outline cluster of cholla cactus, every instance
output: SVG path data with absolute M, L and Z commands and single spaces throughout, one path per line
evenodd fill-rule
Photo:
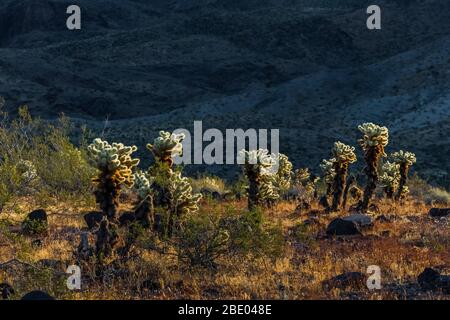
M 186 136 L 183 134 L 178 134 L 162 131 L 159 132 L 159 137 L 155 139 L 153 144 L 148 144 L 147 147 L 153 154 L 156 160 L 167 165 L 171 169 L 173 165 L 173 157 L 178 155 L 181 156 L 183 151 L 182 142 Z
M 335 142 L 332 152 L 333 157 L 331 161 L 334 173 L 333 186 L 334 193 L 333 197 L 333 201 L 331 209 L 334 211 L 338 211 L 342 203 L 342 200 L 347 180 L 348 168 L 350 163 L 355 163 L 357 159 L 354 152 L 355 148 L 347 145 L 341 142 Z
M 247 178 L 249 184 L 247 189 L 248 197 L 248 209 L 251 210 L 258 206 L 269 204 L 278 199 L 279 196 L 273 185 L 274 166 L 275 166 L 277 159 L 273 154 L 269 154 L 267 149 L 259 149 L 257 150 L 241 150 L 240 155 L 243 160 L 244 168 L 244 173 Z
M 371 123 L 365 123 L 357 127 L 363 133 L 363 138 L 359 140 L 359 142 L 364 152 L 364 156 L 366 163 L 365 172 L 367 176 L 367 184 L 364 191 L 363 199 L 359 206 L 361 211 L 367 211 L 369 204 L 377 185 L 378 179 L 379 181 L 378 168 L 379 162 L 382 157 L 386 156 L 384 149 L 389 140 L 388 128 Z
M 394 197 L 394 193 L 398 190 L 400 179 L 400 165 L 393 162 L 387 161 L 382 164 L 381 169 L 381 174 L 379 180 L 383 188 L 387 198 L 391 199 Z
M 317 190 L 316 186 L 320 179 L 320 178 L 316 176 L 311 174 L 308 168 L 300 168 L 295 170 L 293 174 L 292 185 L 298 192 L 302 194 L 303 200 L 309 201 L 317 196 Z
M 394 162 L 399 165 L 400 177 L 399 185 L 398 190 L 395 196 L 397 200 L 405 196 L 409 191 L 406 185 L 408 174 L 410 168 L 416 161 L 416 157 L 414 153 L 401 150 L 400 151 L 393 153 L 391 156 Z
M 137 146 L 126 146 L 120 143 L 115 143 L 111 144 L 98 138 L 88 147 L 89 155 L 92 161 L 99 172 L 98 176 L 93 180 L 96 184 L 96 188 L 95 192 L 96 200 L 105 216 L 111 221 L 115 222 L 117 215 L 118 200 L 122 186 L 132 187 L 134 180 L 132 169 L 139 164 L 139 159 L 132 158 L 132 153 L 137 150 Z
M 164 230 L 168 236 L 171 236 L 176 222 L 183 215 L 198 210 L 198 203 L 201 198 L 201 194 L 193 194 L 192 187 L 188 179 L 182 176 L 180 172 L 172 170 L 173 164 L 173 156 L 182 155 L 183 149 L 182 142 L 184 138 L 184 134 L 177 134 L 161 131 L 158 138 L 155 139 L 153 144 L 148 144 L 147 147 L 153 154 L 155 158 L 155 165 L 148 171 L 156 177 L 151 186 L 153 194 L 155 198 L 155 206 L 166 208 L 169 215 L 167 223 Z

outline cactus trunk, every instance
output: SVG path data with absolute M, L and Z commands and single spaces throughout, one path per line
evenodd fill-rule
M 260 185 L 259 180 L 260 178 L 258 174 L 252 170 L 247 170 L 247 176 L 249 181 L 248 194 L 248 209 L 251 210 L 260 205 L 259 196 L 258 197 L 260 190 Z
M 112 222 L 116 222 L 117 218 L 117 209 L 119 204 L 119 200 L 120 186 L 114 179 L 114 175 L 108 172 L 105 172 L 100 175 L 98 179 L 98 183 L 96 191 L 94 192 L 96 200 L 100 207 L 104 215 Z
M 383 150 L 380 146 L 376 146 L 368 149 L 365 155 L 365 160 L 367 164 L 365 170 L 367 177 L 367 183 L 366 187 L 364 191 L 363 199 L 360 208 L 361 210 L 366 211 L 370 205 L 370 201 L 376 188 L 378 180 L 378 171 L 377 169 L 380 158 L 383 154 Z
M 400 199 L 405 185 L 406 185 L 409 168 L 408 164 L 406 162 L 402 162 L 400 165 L 400 177 L 399 188 L 398 188 L 396 196 L 395 195 L 396 200 L 399 200 Z
M 333 198 L 332 211 L 338 211 L 341 205 L 345 186 L 347 178 L 348 166 L 349 164 L 345 162 L 343 163 L 338 163 L 337 161 L 335 168 L 336 173 L 334 181 L 334 193 Z

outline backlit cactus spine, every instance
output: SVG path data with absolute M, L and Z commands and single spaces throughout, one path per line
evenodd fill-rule
M 247 189 L 248 197 L 248 209 L 253 210 L 256 206 L 264 205 L 267 200 L 269 201 L 276 196 L 273 190 L 273 186 L 270 182 L 273 168 L 276 162 L 274 156 L 268 153 L 268 150 L 264 149 L 259 149 L 257 150 L 242 150 L 240 154 L 244 167 L 244 173 L 247 178 L 249 185 Z
M 382 185 L 387 198 L 392 199 L 394 196 L 394 194 L 398 189 L 400 177 L 400 165 L 389 161 L 385 161 L 381 167 L 380 183 Z
M 377 168 L 381 157 L 386 156 L 384 149 L 388 143 L 389 139 L 388 129 L 372 123 L 365 123 L 357 127 L 363 135 L 363 138 L 358 141 L 364 152 L 364 157 L 366 162 L 366 166 L 364 170 L 367 176 L 367 182 L 362 202 L 359 207 L 363 211 L 367 211 L 372 196 L 376 188 L 379 177 Z
M 134 159 L 130 156 L 137 150 L 137 146 L 125 146 L 120 143 L 114 143 L 111 145 L 107 142 L 97 138 L 88 146 L 88 150 L 90 158 L 93 163 L 99 171 L 98 176 L 92 180 L 96 185 L 95 195 L 96 200 L 105 216 L 112 222 L 116 222 L 117 208 L 119 204 L 118 200 L 122 186 L 132 187 L 134 181 L 134 177 L 131 170 L 139 164 L 139 159 Z
M 194 212 L 198 210 L 198 204 L 202 197 L 201 193 L 194 194 L 190 183 L 188 177 L 182 177 L 181 172 L 174 172 L 171 176 L 168 185 L 168 189 L 170 196 L 171 204 L 170 202 L 169 215 L 167 229 L 167 235 L 171 238 L 174 228 L 175 222 L 179 220 L 181 216 Z
M 186 136 L 183 134 L 178 134 L 162 131 L 159 132 L 159 137 L 155 139 L 153 144 L 148 144 L 147 147 L 153 154 L 156 160 L 167 165 L 171 169 L 173 165 L 173 157 L 178 155 L 181 156 L 183 150 L 182 146 L 182 142 Z
M 405 189 L 409 170 L 412 165 L 416 163 L 416 157 L 414 153 L 406 151 L 400 150 L 400 151 L 393 153 L 391 156 L 394 162 L 399 165 L 400 174 L 400 178 L 399 187 L 396 196 L 396 200 L 400 199 L 408 193 Z
M 332 150 L 333 159 L 335 160 L 333 163 L 333 168 L 335 173 L 333 183 L 334 194 L 333 199 L 332 210 L 335 211 L 339 210 L 342 202 L 342 198 L 347 179 L 348 169 L 350 163 L 356 162 L 356 156 L 354 152 L 355 148 L 344 144 L 341 142 L 335 142 L 334 146 Z
M 138 203 L 134 209 L 135 213 L 136 220 L 145 228 L 153 226 L 154 222 L 154 217 L 153 194 L 152 185 L 155 179 L 148 174 L 142 172 L 138 172 L 134 174 L 134 186 L 133 186 L 136 191 L 138 198 Z

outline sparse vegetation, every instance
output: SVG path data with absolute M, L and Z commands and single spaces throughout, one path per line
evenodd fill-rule
M 387 142 L 387 129 L 369 123 L 360 127 L 365 137 L 361 140 L 367 164 L 368 183 L 361 206 L 376 204 L 379 211 L 370 213 L 375 223 L 360 236 L 337 242 L 325 234 L 327 225 L 334 219 L 343 215 L 348 194 L 350 202 L 357 203 L 363 195 L 348 165 L 356 161 L 354 148 L 337 141 L 332 150 L 332 159 L 322 161 L 323 178 L 319 180 L 305 168 L 295 170 L 286 155 L 270 155 L 267 150 L 243 151 L 245 182 L 248 199 L 223 198 L 231 190 L 241 190 L 242 182 L 232 187 L 218 177 L 204 176 L 196 179 L 183 176 L 182 169 L 174 164 L 172 156 L 182 154 L 181 137 L 164 131 L 149 148 L 154 154 L 155 162 L 147 169 L 138 168 L 139 160 L 132 157 L 137 148 L 97 139 L 85 150 L 74 146 L 64 132 L 50 125 L 48 137 L 28 140 L 18 132 L 38 125 L 23 112 L 22 124 L 16 123 L 20 130 L 10 132 L 28 143 L 25 148 L 18 148 L 0 162 L 1 186 L 4 215 L 0 216 L 0 282 L 12 282 L 20 295 L 31 288 L 34 283 L 59 298 L 73 299 L 182 298 L 302 299 L 307 298 L 333 299 L 358 297 L 368 299 L 449 298 L 441 292 L 424 292 L 414 284 L 419 273 L 431 265 L 445 265 L 450 247 L 448 223 L 426 217 L 431 206 L 449 205 L 450 196 L 445 190 L 433 187 L 416 175 L 407 180 L 408 169 L 415 161 L 410 153 L 394 154 L 391 158 L 396 162 L 379 162 Z M 68 192 L 90 197 L 89 175 L 94 177 L 95 197 L 104 217 L 95 229 L 87 231 L 81 213 L 96 209 L 93 201 L 80 202 L 67 198 L 48 204 L 49 220 L 45 224 L 25 219 L 23 214 L 34 208 L 36 202 L 27 199 L 39 197 L 43 187 L 48 196 L 64 188 L 64 183 L 46 172 L 36 157 L 38 152 L 47 153 L 46 161 L 62 161 L 72 167 L 59 170 L 57 164 L 52 164 L 55 174 L 68 181 Z M 350 271 L 365 271 L 369 264 L 382 267 L 384 285 L 381 291 L 368 291 L 363 288 L 327 289 L 322 284 L 339 273 Z M 54 265 L 49 266 L 52 259 L 64 265 L 82 261 L 84 276 L 89 279 L 82 292 L 71 292 L 65 289 L 60 274 Z M 321 208 L 317 193 L 333 198 L 332 206 Z M 404 196 L 407 186 L 411 194 L 399 204 L 391 199 L 401 189 Z M 294 201 L 284 201 L 292 190 L 298 191 Z M 199 193 L 211 194 L 215 192 L 221 196 L 204 199 Z M 18 264 L 13 272 L 3 260 Z M 50 141 L 61 148 L 43 148 Z M 382 188 L 388 198 L 382 198 L 376 187 Z M 403 183 L 401 188 L 401 166 L 404 162 Z M 79 255 L 81 246 L 86 254 L 83 260 Z M 77 178 L 67 176 L 73 171 Z M 77 245 L 81 233 L 82 243 Z M 9 133 L 0 130 L 7 138 Z

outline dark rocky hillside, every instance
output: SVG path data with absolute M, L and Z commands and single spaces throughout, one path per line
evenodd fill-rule
M 82 31 L 73 32 L 65 29 L 65 8 L 72 2 L 59 0 L 3 0 L 0 4 L 0 95 L 6 98 L 8 110 L 14 111 L 19 104 L 28 104 L 32 113 L 50 119 L 62 112 L 94 128 L 102 126 L 105 117 L 109 117 L 111 138 L 127 139 L 140 145 L 153 138 L 157 130 L 192 126 L 192 120 L 203 120 L 205 127 L 232 128 L 281 128 L 281 150 L 288 153 L 298 165 L 316 166 L 320 159 L 327 156 L 332 142 L 338 139 L 356 145 L 356 124 L 365 121 L 376 121 L 391 128 L 391 149 L 408 148 L 418 154 L 418 169 L 436 180 L 448 181 L 450 142 L 450 121 L 449 94 L 450 2 L 444 0 L 414 1 L 381 1 L 383 30 L 367 31 L 365 10 L 370 1 L 282 0 L 236 0 L 81 0 L 76 2 L 82 7 Z

